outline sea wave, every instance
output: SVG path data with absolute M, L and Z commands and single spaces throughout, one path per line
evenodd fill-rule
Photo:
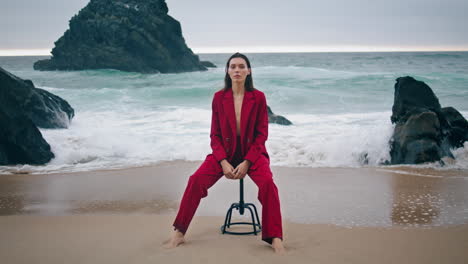
M 127 109 L 120 111 L 78 112 L 69 129 L 40 129 L 44 137 L 50 144 L 56 156 L 52 161 L 43 166 L 0 166 L 0 173 L 46 173 L 121 168 L 150 165 L 163 161 L 179 160 L 196 161 L 203 160 L 211 151 L 209 145 L 210 109 L 167 107 L 152 111 L 139 109 Z M 390 159 L 388 142 L 394 129 L 388 117 L 391 112 L 375 112 L 371 113 L 326 114 L 291 114 L 287 117 L 295 124 L 289 127 L 270 123 L 269 138 L 266 145 L 271 158 L 271 164 L 277 166 L 304 167 L 350 167 L 377 166 Z M 468 168 L 468 144 L 466 147 L 455 150 L 456 163 L 448 166 L 454 168 Z M 432 167 L 437 168 L 438 164 L 433 164 Z
M 396 77 L 410 75 L 427 83 L 434 91 L 443 106 L 453 106 L 468 118 L 466 84 L 468 80 L 467 53 L 439 53 L 368 53 L 248 54 L 252 62 L 255 86 L 266 94 L 268 103 L 274 112 L 291 120 L 295 125 L 286 127 L 271 123 L 269 139 L 267 143 L 272 165 L 319 167 L 350 167 L 377 166 L 389 158 L 388 142 L 393 129 L 390 119 Z M 224 54 L 201 55 L 201 60 L 210 60 L 221 67 L 206 71 L 172 74 L 151 74 L 131 73 L 114 70 L 57 71 L 44 72 L 33 70 L 32 65 L 39 57 L 0 58 L 0 65 L 23 79 L 31 79 L 36 86 L 50 91 L 67 100 L 75 110 L 75 116 L 68 130 L 41 129 L 41 133 L 50 144 L 56 156 L 51 162 L 44 166 L 0 166 L 0 173 L 11 172 L 28 172 L 35 173 L 118 168 L 151 165 L 164 160 L 202 160 L 211 151 L 209 145 L 209 130 L 211 118 L 211 102 L 213 93 L 223 87 L 224 65 L 228 56 Z M 453 150 L 457 162 L 443 166 L 435 164 L 426 165 L 439 169 L 452 168 L 468 169 L 468 145 L 462 148 Z

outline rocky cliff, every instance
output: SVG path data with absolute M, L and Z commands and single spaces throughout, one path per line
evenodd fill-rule
M 164 0 L 92 0 L 81 11 L 70 20 L 68 29 L 60 39 L 56 40 L 51 59 L 37 61 L 34 65 L 35 70 L 73 70 L 96 69 L 115 69 L 125 71 L 149 73 L 159 72 L 168 73 L 206 70 L 199 60 L 187 46 L 183 37 L 180 23 L 168 14 L 168 8 Z

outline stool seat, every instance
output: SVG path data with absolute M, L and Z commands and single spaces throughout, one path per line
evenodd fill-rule
M 224 223 L 221 227 L 222 234 L 243 235 L 247 235 L 252 234 L 257 235 L 262 230 L 260 223 L 257 210 L 255 205 L 251 203 L 244 203 L 243 179 L 240 179 L 240 201 L 237 203 L 232 203 L 230 207 L 227 212 Z M 238 210 L 242 216 L 247 208 L 250 212 L 251 217 L 253 222 L 231 222 L 232 212 L 234 209 Z M 253 231 L 247 232 L 238 232 L 226 230 L 228 228 L 235 225 L 245 225 L 252 226 Z M 255 212 L 255 217 L 253 216 Z

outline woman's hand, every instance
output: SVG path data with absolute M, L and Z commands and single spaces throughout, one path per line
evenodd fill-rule
M 237 166 L 234 170 L 233 172 L 234 176 L 234 179 L 243 179 L 246 175 L 249 168 L 251 164 L 249 160 L 245 160 Z
M 225 159 L 223 160 L 222 160 L 220 164 L 221 164 L 223 172 L 226 178 L 230 179 L 234 179 L 235 176 L 233 172 L 234 171 L 234 167 Z

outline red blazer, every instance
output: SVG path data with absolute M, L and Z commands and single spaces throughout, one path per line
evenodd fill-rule
M 268 116 L 266 99 L 264 93 L 258 90 L 250 91 L 245 91 L 241 110 L 240 129 L 240 142 L 237 142 L 236 121 L 233 95 L 232 88 L 226 91 L 222 90 L 215 93 L 213 98 L 212 107 L 212 112 L 211 133 L 210 133 L 212 153 L 216 160 L 219 162 L 224 159 L 231 161 L 235 152 L 237 144 L 241 144 L 241 152 L 245 160 L 249 160 L 253 165 L 262 154 L 269 160 L 269 157 L 265 145 L 268 135 Z

